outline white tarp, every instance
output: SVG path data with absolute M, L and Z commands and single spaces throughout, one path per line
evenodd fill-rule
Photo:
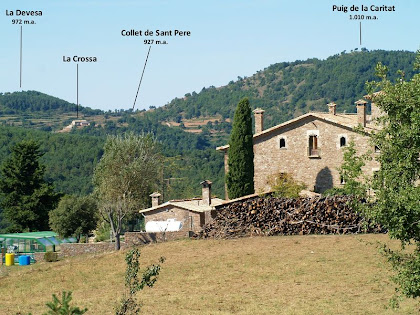
M 147 233 L 148 232 L 171 232 L 178 231 L 182 228 L 182 224 L 183 225 L 181 221 L 176 221 L 176 219 L 169 219 L 165 221 L 151 221 L 147 222 L 145 228 Z

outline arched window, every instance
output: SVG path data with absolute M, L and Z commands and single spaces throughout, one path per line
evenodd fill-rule
M 345 147 L 346 145 L 346 139 L 343 135 L 341 138 L 340 136 L 340 147 Z
M 284 138 L 280 138 L 280 148 L 286 148 L 286 139 Z

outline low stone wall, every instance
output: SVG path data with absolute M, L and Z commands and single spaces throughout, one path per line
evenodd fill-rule
M 152 243 L 157 243 L 174 240 L 188 238 L 192 236 L 192 232 L 188 231 L 179 231 L 175 232 L 158 233 L 140 232 L 125 232 L 125 240 L 126 246 L 134 246 L 147 244 Z
M 188 231 L 180 231 L 176 232 L 157 233 L 137 232 L 125 232 L 125 241 L 121 243 L 121 248 L 143 245 L 151 243 L 157 243 L 174 240 L 188 238 L 192 236 L 192 232 Z M 115 243 L 105 242 L 100 242 L 96 243 L 68 243 L 60 244 L 60 249 L 57 256 L 62 257 L 76 256 L 90 253 L 98 253 L 114 251 L 115 249 Z M 44 261 L 44 252 L 40 253 L 34 253 L 34 257 L 36 261 Z
M 35 261 L 39 262 L 44 261 L 44 258 L 45 252 L 37 252 L 33 254 L 33 256 L 35 260 Z
M 60 244 L 60 257 L 76 256 L 88 253 L 98 253 L 112 251 L 115 249 L 115 243 L 105 242 L 101 242 L 97 243 L 70 243 Z M 121 243 L 121 247 L 124 247 L 125 244 Z

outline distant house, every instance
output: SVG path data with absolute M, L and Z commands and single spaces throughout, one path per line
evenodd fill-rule
M 150 195 L 152 199 L 152 207 L 138 211 L 145 217 L 146 228 L 146 232 L 148 232 L 148 223 L 153 221 L 163 227 L 161 232 L 165 232 L 167 221 L 171 224 L 174 222 L 180 222 L 180 230 L 185 231 L 197 231 L 201 230 L 202 226 L 210 220 L 211 216 L 211 211 L 215 209 L 216 206 L 222 204 L 223 200 L 218 198 L 211 198 L 211 186 L 212 182 L 206 180 L 201 182 L 202 188 L 202 197 L 198 198 L 178 200 L 171 200 L 161 204 L 159 202 L 160 194 L 156 192 Z
M 71 122 L 71 126 L 80 127 L 88 126 L 91 124 L 86 120 L 74 120 Z
M 71 132 L 71 131 L 74 127 L 78 128 L 76 127 L 82 128 L 90 125 L 90 123 L 86 120 L 73 120 L 69 125 L 58 131 L 56 132 L 60 133 Z
M 355 103 L 357 108 L 357 114 L 337 113 L 335 103 L 328 104 L 329 111 L 320 113 L 312 112 L 267 129 L 263 130 L 263 120 L 264 110 L 260 109 L 254 110 L 255 120 L 255 133 L 253 137 L 254 157 L 254 182 L 255 192 L 266 191 L 270 190 L 269 179 L 276 174 L 283 173 L 289 173 L 297 180 L 306 184 L 308 189 L 317 192 L 322 192 L 330 188 L 344 184 L 337 169 L 343 163 L 343 149 L 348 145 L 350 141 L 354 141 L 358 154 L 372 152 L 373 156 L 378 149 L 369 142 L 369 134 L 378 129 L 375 119 L 381 114 L 375 104 L 371 103 L 372 115 L 367 115 L 366 108 L 367 101 L 360 100 Z M 363 167 L 364 173 L 372 175 L 379 167 L 379 163 L 373 159 Z M 228 173 L 228 156 L 229 144 L 216 149 L 224 153 L 225 173 Z M 361 126 L 362 132 L 360 133 L 353 131 L 356 126 Z M 225 188 L 226 199 L 228 199 L 227 192 Z

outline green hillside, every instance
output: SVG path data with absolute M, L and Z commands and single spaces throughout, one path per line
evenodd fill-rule
M 168 105 L 157 109 L 151 114 L 161 121 L 181 120 L 202 116 L 213 116 L 220 115 L 224 119 L 233 118 L 234 110 L 239 100 L 243 97 L 248 97 L 253 108 L 261 107 L 266 111 L 265 128 L 273 126 L 309 111 L 327 111 L 327 103 L 333 101 L 338 104 L 338 111 L 355 112 L 354 102 L 366 94 L 365 82 L 375 79 L 375 66 L 379 61 L 388 66 L 395 79 L 397 70 L 403 70 L 407 77 L 411 76 L 416 53 L 404 51 L 385 51 L 381 50 L 369 51 L 362 49 L 362 51 L 343 52 L 323 60 L 314 58 L 302 61 L 276 63 L 256 73 L 250 77 L 240 78 L 236 81 L 231 81 L 225 86 L 217 88 L 213 86 L 203 89 L 198 93 L 194 92 L 185 94 L 185 98 L 172 100 Z

